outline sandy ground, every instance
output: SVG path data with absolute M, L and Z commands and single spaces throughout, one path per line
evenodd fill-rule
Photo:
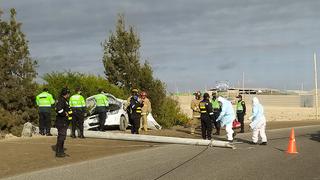
M 65 144 L 66 152 L 70 156 L 62 159 L 55 158 L 54 146 L 56 142 L 56 137 L 32 137 L 34 138 L 20 139 L 22 138 L 4 140 L 0 140 L 0 147 L 1 151 L 0 156 L 0 178 L 46 168 L 98 158 L 131 151 L 135 151 L 161 145 L 154 143 L 120 141 L 96 139 L 74 139 L 68 138 Z M 306 108 L 298 107 L 297 102 L 292 100 L 287 102 L 288 106 L 282 106 L 283 101 L 274 103 L 274 99 L 268 99 L 268 96 L 265 100 L 266 104 L 264 107 L 267 120 L 267 129 L 273 129 L 289 127 L 313 125 L 320 125 L 320 120 L 315 122 L 315 110 L 312 108 Z M 190 128 L 186 127 L 177 126 L 170 129 L 164 129 L 160 131 L 152 131 L 144 132 L 141 134 L 192 138 L 201 138 L 201 133 L 200 128 L 196 128 L 196 135 L 190 135 L 189 132 Z M 191 117 L 190 103 L 193 97 L 192 96 L 182 97 L 177 98 L 183 111 Z M 245 132 L 249 132 L 248 125 L 248 118 L 250 115 L 251 107 L 250 103 L 247 103 L 248 112 L 245 118 L 246 124 Z M 220 139 L 225 138 L 225 131 L 222 129 L 221 136 L 215 138 Z M 128 129 L 125 133 L 131 133 Z
M 316 113 L 315 108 L 299 107 L 299 104 L 290 102 L 290 100 L 287 101 L 289 102 L 274 102 L 272 103 L 270 102 L 263 104 L 267 121 L 294 121 L 311 120 L 315 119 L 315 115 Z M 192 112 L 190 108 L 191 100 L 195 97 L 191 96 L 175 96 L 177 97 L 173 97 L 178 101 L 183 112 L 189 116 L 191 119 L 192 115 Z M 251 115 L 252 108 L 251 103 L 248 98 L 246 101 L 247 110 L 247 114 L 246 119 Z M 275 98 L 274 96 L 270 96 L 270 99 Z M 268 100 L 268 97 L 265 97 L 265 100 Z M 283 97 L 281 98 L 285 100 Z M 235 110 L 235 106 L 234 104 L 234 108 Z
M 0 158 L 0 178 L 16 174 L 20 174 L 26 172 L 72 163 L 83 161 L 90 159 L 94 159 L 106 156 L 138 150 L 153 147 L 153 143 L 132 142 L 124 141 L 119 141 L 96 139 L 75 139 L 67 138 L 65 143 L 66 153 L 70 156 L 65 158 L 55 158 L 54 146 L 56 142 L 56 137 L 34 137 L 32 138 L 23 138 L 3 140 L 0 141 L 0 147 L 1 151 Z
M 138 142 L 120 141 L 100 139 L 75 139 L 67 138 L 65 144 L 66 152 L 69 156 L 61 159 L 54 157 L 54 146 L 56 141 L 56 137 L 34 137 L 32 138 L 20 138 L 4 140 L 0 140 L 0 147 L 1 151 L 0 156 L 0 178 L 23 173 L 61 165 L 83 161 L 91 159 L 95 159 L 116 154 L 139 150 L 153 147 L 161 145 L 154 143 Z M 165 136 L 169 136 L 191 138 L 200 138 L 200 130 L 198 127 L 195 135 L 189 135 L 189 128 L 177 126 L 170 129 L 166 129 L 158 131 L 152 130 L 141 133 L 143 134 Z M 320 121 L 293 121 L 289 122 L 269 122 L 267 125 L 267 129 L 275 129 L 279 128 L 320 124 Z M 224 138 L 225 131 L 222 129 L 222 135 L 215 138 Z M 127 134 L 131 131 L 127 130 Z

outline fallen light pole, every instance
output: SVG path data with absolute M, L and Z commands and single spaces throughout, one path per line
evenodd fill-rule
M 152 142 L 161 143 L 182 144 L 190 145 L 209 146 L 222 147 L 231 148 L 235 149 L 235 146 L 230 143 L 225 141 L 195 139 L 187 138 L 167 137 L 163 136 L 141 135 L 134 134 L 114 133 L 110 132 L 90 131 L 84 131 L 84 133 L 85 137 L 90 138 L 98 138 L 105 139 L 118 140 L 135 141 Z M 53 128 L 52 127 L 51 132 L 53 135 L 57 135 L 57 129 Z M 68 130 L 66 134 L 70 135 L 70 130 Z

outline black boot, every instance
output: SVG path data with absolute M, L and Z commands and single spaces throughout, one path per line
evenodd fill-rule
M 60 149 L 58 143 L 57 143 L 55 147 L 55 152 L 56 152 L 55 156 L 58 157 L 59 157 L 60 153 Z
M 59 141 L 58 141 L 56 145 L 56 157 L 65 157 L 66 155 L 64 152 L 63 146 L 63 142 Z
M 267 142 L 263 142 L 261 143 L 259 144 L 261 145 L 267 145 Z
M 44 130 L 40 130 L 39 133 L 40 135 L 44 136 L 45 135 Z
M 83 132 L 84 131 L 80 131 L 80 135 L 79 138 L 84 139 L 85 138 Z
M 62 141 L 61 144 L 61 153 L 63 156 L 64 158 L 66 155 L 64 151 L 65 151 L 64 145 L 64 141 Z
M 50 128 L 49 128 L 47 129 L 46 130 L 46 136 L 52 136 L 52 134 L 50 132 Z
M 72 131 L 70 138 L 71 137 L 72 138 L 76 138 L 75 131 Z

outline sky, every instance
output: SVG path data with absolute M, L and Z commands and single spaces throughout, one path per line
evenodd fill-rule
M 228 81 L 233 87 L 242 87 L 243 72 L 245 86 L 255 88 L 300 89 L 309 90 L 314 87 L 313 72 L 313 52 L 317 53 L 320 60 L 320 0 L 314 0 L 189 0 L 121 0 L 117 1 L 109 0 L 27 0 L 0 0 L 0 7 L 5 13 L 3 18 L 8 18 L 9 8 L 17 8 L 17 19 L 23 23 L 22 28 L 28 39 L 31 56 L 37 60 L 39 64 L 38 71 L 40 80 L 43 74 L 55 71 L 76 71 L 104 76 L 104 70 L 102 60 L 103 50 L 101 44 L 110 34 L 114 29 L 118 13 L 125 13 L 126 25 L 132 25 L 139 35 L 141 42 L 141 62 L 149 61 L 154 71 L 154 76 L 166 83 L 169 92 L 185 92 L 214 87 L 217 81 Z

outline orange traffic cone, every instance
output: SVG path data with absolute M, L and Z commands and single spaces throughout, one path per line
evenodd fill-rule
M 294 130 L 292 127 L 291 132 L 288 146 L 287 153 L 292 154 L 294 154 L 298 153 L 296 149 L 296 144 L 294 132 Z

